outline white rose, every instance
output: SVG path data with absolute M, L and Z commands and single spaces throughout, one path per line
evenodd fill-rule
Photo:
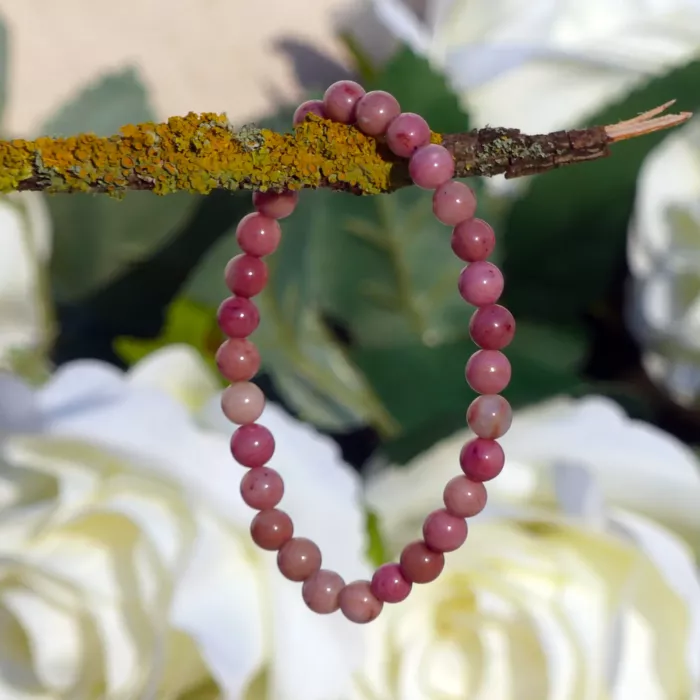
M 424 0 L 420 17 L 409 8 L 417 4 L 408 0 L 370 0 L 378 18 L 395 36 L 432 61 L 436 67 L 444 69 L 472 115 L 474 124 L 518 127 L 527 132 L 540 133 L 573 126 L 644 79 L 690 59 L 700 51 L 700 4 L 695 0 L 592 0 L 540 0 L 531 3 L 518 0 Z
M 15 369 L 22 364 L 23 357 L 42 350 L 50 340 L 51 327 L 49 290 L 47 286 L 47 267 L 51 250 L 51 223 L 42 194 L 30 192 L 0 195 L 0 370 Z
M 643 362 L 650 376 L 664 387 L 675 401 L 683 405 L 700 407 L 700 122 L 696 118 L 686 127 L 671 135 L 646 158 L 639 175 L 634 215 L 630 227 L 628 239 L 628 256 L 633 283 L 628 293 L 629 325 L 644 349 Z
M 0 697 L 4 700 L 27 698 L 106 700 L 210 698 L 260 700 L 330 700 L 346 697 L 354 665 L 362 656 L 362 632 L 339 616 L 318 617 L 304 608 L 299 588 L 277 574 L 274 554 L 258 551 L 249 540 L 248 528 L 253 511 L 243 504 L 237 487 L 242 471 L 232 460 L 227 443 L 232 427 L 223 420 L 209 371 L 191 349 L 174 346 L 152 355 L 127 376 L 108 365 L 91 361 L 74 362 L 61 368 L 45 386 L 35 391 L 8 374 L 0 378 L 0 553 L 4 565 L 0 593 Z M 331 441 L 270 404 L 260 420 L 277 436 L 277 450 L 271 462 L 284 475 L 286 490 L 283 506 L 294 518 L 297 534 L 313 537 L 324 550 L 324 563 L 350 578 L 366 577 L 364 522 L 359 500 L 359 480 Z M 209 398 L 195 417 L 176 398 L 200 407 L 209 390 Z
M 468 541 L 460 551 L 448 555 L 444 573 L 434 584 L 415 587 L 406 602 L 386 607 L 371 632 L 365 671 L 358 684 L 357 697 L 387 700 L 508 700 L 512 699 L 567 700 L 607 697 L 616 700 L 700 698 L 700 581 L 693 555 L 685 540 L 653 518 L 661 514 L 697 535 L 700 474 L 691 454 L 673 438 L 645 424 L 628 420 L 617 406 L 604 399 L 590 398 L 579 401 L 555 401 L 515 416 L 512 432 L 503 439 L 507 460 L 503 473 L 489 485 L 489 502 L 483 514 L 471 520 Z M 418 536 L 424 514 L 440 505 L 445 482 L 457 472 L 459 448 L 470 435 L 463 433 L 431 449 L 403 469 L 391 468 L 372 477 L 367 486 L 368 503 L 378 514 L 382 535 L 394 557 L 406 542 Z M 670 513 L 674 495 L 678 516 Z

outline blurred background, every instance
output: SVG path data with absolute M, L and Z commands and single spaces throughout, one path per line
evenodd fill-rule
M 622 515 L 611 541 L 591 545 L 598 554 L 620 539 L 647 563 L 632 557 L 636 591 L 670 580 L 666 616 L 679 624 L 670 632 L 631 594 L 624 604 L 610 591 L 605 604 L 639 610 L 646 632 L 631 632 L 606 608 L 602 635 L 619 650 L 584 679 L 585 653 L 555 684 L 552 664 L 561 670 L 567 663 L 542 655 L 543 676 L 522 695 L 515 691 L 526 671 L 509 657 L 510 687 L 492 685 L 449 655 L 429 690 L 410 692 L 400 683 L 345 697 L 390 698 L 695 698 L 699 692 L 700 638 L 696 559 L 700 529 L 700 125 L 697 116 L 684 127 L 616 145 L 610 158 L 522 180 L 469 181 L 479 198 L 478 214 L 495 228 L 499 243 L 493 259 L 505 271 L 507 304 L 517 318 L 518 332 L 507 352 L 514 376 L 505 394 L 516 410 L 508 467 L 516 477 L 495 494 L 493 516 L 500 523 L 530 523 L 518 536 L 545 537 L 532 522 L 603 532 L 621 510 L 647 520 L 673 540 L 655 550 Z M 700 109 L 700 3 L 693 0 L 590 0 L 584 4 L 568 0 L 322 0 L 123 1 L 110 6 L 82 0 L 18 2 L 0 0 L 0 109 L 2 138 L 117 132 L 121 125 L 204 111 L 226 112 L 231 121 L 289 131 L 294 107 L 343 77 L 395 94 L 404 111 L 419 112 L 437 132 L 452 133 L 490 125 L 517 128 L 532 134 L 616 122 L 676 98 L 672 112 Z M 455 459 L 465 438 L 464 411 L 474 395 L 462 381 L 465 360 L 473 350 L 456 280 L 460 267 L 447 245 L 448 229 L 413 214 L 430 208 L 430 194 L 404 190 L 390 196 L 361 199 L 329 192 L 304 192 L 270 267 L 271 281 L 259 300 L 263 322 L 254 337 L 264 360 L 258 383 L 291 420 L 315 427 L 365 481 L 365 497 L 353 496 L 368 528 L 368 561 L 383 561 L 414 531 L 413 506 L 422 508 L 423 466 Z M 195 363 L 163 365 L 161 373 L 180 372 L 177 392 L 219 392 L 213 357 L 223 338 L 216 327 L 216 307 L 227 294 L 221 271 L 236 252 L 235 225 L 252 208 L 249 195 L 154 195 L 134 191 L 121 202 L 99 196 L 11 195 L 0 200 L 0 371 L 38 392 L 76 360 L 96 360 L 129 373 L 176 347 Z M 74 687 L 44 679 L 34 648 L 35 686 L 16 679 L 1 662 L 14 646 L 6 639 L 0 647 L 1 697 L 314 698 L 332 700 L 329 694 L 287 681 L 207 681 L 115 694 L 107 683 Z M 473 661 L 475 654 L 498 656 L 454 610 L 429 633 L 450 640 Z M 17 431 L 15 384 L 7 385 L 0 439 Z M 663 655 L 661 640 L 677 634 L 682 669 Z M 564 556 L 559 547 L 524 567 L 560 566 Z M 653 679 L 625 672 L 626 663 L 653 667 Z M 630 638 L 648 640 L 629 658 L 623 653 Z M 6 448 L 3 462 L 19 468 L 20 453 Z M 678 545 L 684 565 L 660 561 Z M 363 227 L 376 233 L 376 246 L 355 233 Z M 187 372 L 208 372 L 205 391 Z M 411 501 L 399 515 L 392 498 Z M 525 552 L 530 545 L 508 540 L 514 551 Z M 537 617 L 525 601 L 519 615 Z M 506 571 L 503 585 L 519 587 Z M 482 565 L 465 559 L 468 573 Z M 575 557 L 588 548 L 577 540 Z

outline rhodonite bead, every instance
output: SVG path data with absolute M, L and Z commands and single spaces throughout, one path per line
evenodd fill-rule
M 309 113 L 314 114 L 322 118 L 326 118 L 327 116 L 324 108 L 324 104 L 322 100 L 312 99 L 304 102 L 298 106 L 294 113 L 292 121 L 294 126 L 296 126 L 304 121 Z
M 390 122 L 401 113 L 398 101 L 388 92 L 379 90 L 367 93 L 357 102 L 355 116 L 357 127 L 364 133 L 371 136 L 380 136 L 385 133 Z
M 512 420 L 512 410 L 508 401 L 500 395 L 482 395 L 473 400 L 467 411 L 467 422 L 472 431 L 479 437 L 489 439 L 495 439 L 501 437 L 509 430 Z
M 262 257 L 273 253 L 277 248 L 281 239 L 281 229 L 277 220 L 263 215 L 255 211 L 243 217 L 238 224 L 236 231 L 236 239 L 242 251 L 255 257 Z
M 220 373 L 228 380 L 232 382 L 246 381 L 255 376 L 259 370 L 261 362 L 259 353 L 255 345 L 249 340 L 245 338 L 233 338 L 225 341 L 218 349 L 215 360 Z
M 486 260 L 491 255 L 495 248 L 496 240 L 493 228 L 483 220 L 476 218 L 470 218 L 459 222 L 454 228 L 451 240 L 451 246 L 455 255 L 466 262 L 474 262 Z
M 418 149 L 412 156 L 409 163 L 409 173 L 415 185 L 424 189 L 433 190 L 447 182 L 453 177 L 455 168 L 452 156 L 443 146 L 436 144 L 429 144 Z
M 381 612 L 383 607 L 383 603 L 375 597 L 372 592 L 370 582 L 362 580 L 358 580 L 346 585 L 341 591 L 338 598 L 339 607 L 344 616 L 352 622 L 360 624 L 365 624 L 370 622 L 377 618 Z
M 251 423 L 239 427 L 233 434 L 231 441 L 231 451 L 234 458 L 244 467 L 253 468 L 261 467 L 268 462 L 274 453 L 275 441 L 270 431 L 265 427 L 256 423 Z
M 430 141 L 431 132 L 427 122 L 417 114 L 404 112 L 391 121 L 386 132 L 386 142 L 390 150 L 396 155 L 403 158 L 410 158 L 418 148 L 427 145 Z
M 345 584 L 343 578 L 335 572 L 325 569 L 321 569 L 305 580 L 302 589 L 302 598 L 309 609 L 319 614 L 329 614 L 338 610 L 339 604 L 339 595 Z
M 306 538 L 299 537 L 288 540 L 280 549 L 277 556 L 277 566 L 283 576 L 292 581 L 299 582 L 304 581 L 321 568 L 322 556 L 319 547 L 312 541 Z
M 497 394 L 502 392 L 509 384 L 511 377 L 511 366 L 509 360 L 502 352 L 494 350 L 479 350 L 470 357 L 466 365 L 465 372 L 466 380 L 474 391 L 481 394 Z
M 232 422 L 241 425 L 255 422 L 262 414 L 265 404 L 265 396 L 259 387 L 251 382 L 244 381 L 232 384 L 223 391 L 221 398 L 221 404 L 224 415 Z
M 298 204 L 299 192 L 287 190 L 279 193 L 269 191 L 265 192 L 255 192 L 253 195 L 253 203 L 257 211 L 264 216 L 273 219 L 277 220 L 285 218 L 292 214 Z
M 282 499 L 284 492 L 284 484 L 280 475 L 274 470 L 267 467 L 260 467 L 247 472 L 241 480 L 240 491 L 243 501 L 252 508 L 259 510 L 269 510 L 278 505 Z
M 444 554 L 431 549 L 422 541 L 415 541 L 405 546 L 400 557 L 400 565 L 402 573 L 408 581 L 417 584 L 423 584 L 431 582 L 438 578 L 444 567 L 445 561 Z
M 462 270 L 458 282 L 458 290 L 463 299 L 468 303 L 478 307 L 494 304 L 500 298 L 504 288 L 504 278 L 499 268 L 489 262 L 483 261 L 478 261 L 470 264 Z
M 475 482 L 484 482 L 495 478 L 503 469 L 505 462 L 504 452 L 500 444 L 494 440 L 477 438 L 466 443 L 460 453 L 460 465 L 466 477 Z
M 476 208 L 476 198 L 474 192 L 464 183 L 454 180 L 450 180 L 437 188 L 434 193 L 432 206 L 434 215 L 442 223 L 449 226 L 454 226 L 462 221 L 473 218 Z
M 242 297 L 229 297 L 223 301 L 219 307 L 217 314 L 218 325 L 223 333 L 231 338 L 244 338 L 252 334 L 258 327 L 260 320 L 259 311 L 253 302 L 246 298 Z
M 230 291 L 236 296 L 248 298 L 259 294 L 264 288 L 268 279 L 268 272 L 267 265 L 260 258 L 242 254 L 231 259 L 225 268 L 225 282 Z
M 494 304 L 478 308 L 472 316 L 469 326 L 471 338 L 481 349 L 499 350 L 509 345 L 514 338 L 516 327 L 515 320 L 509 310 L 499 304 Z
M 348 80 L 341 80 L 331 85 L 326 91 L 323 98 L 323 108 L 327 118 L 340 123 L 349 124 L 355 122 L 356 107 L 361 98 L 365 95 L 365 91 L 358 83 Z
M 252 521 L 250 530 L 252 538 L 256 545 L 262 549 L 269 551 L 277 551 L 292 537 L 294 528 L 290 517 L 282 510 L 274 509 L 264 510 L 256 514 Z
M 426 544 L 430 549 L 439 552 L 449 552 L 457 550 L 465 541 L 467 537 L 467 525 L 465 519 L 454 516 L 444 509 L 432 511 L 426 518 L 423 525 L 423 537 Z
M 473 517 L 483 510 L 487 501 L 487 493 L 483 483 L 473 481 L 465 476 L 457 476 L 450 480 L 445 487 L 443 494 L 443 501 L 447 512 L 454 516 L 461 518 Z
M 388 563 L 379 567 L 375 572 L 372 578 L 371 585 L 372 592 L 377 599 L 385 603 L 395 604 L 400 602 L 407 598 L 412 588 L 411 582 L 405 577 L 399 564 L 395 563 Z

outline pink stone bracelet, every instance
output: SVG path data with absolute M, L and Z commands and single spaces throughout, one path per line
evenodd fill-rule
M 224 275 L 232 295 L 218 309 L 218 322 L 227 339 L 216 354 L 220 373 L 232 384 L 222 393 L 222 412 L 239 427 L 231 438 L 232 457 L 249 470 L 242 479 L 240 490 L 244 502 L 257 511 L 250 528 L 252 540 L 263 550 L 276 551 L 278 568 L 287 579 L 302 583 L 302 598 L 315 613 L 328 614 L 340 609 L 348 620 L 367 624 L 379 615 L 385 603 L 401 603 L 409 594 L 413 585 L 434 581 L 444 569 L 444 554 L 458 549 L 467 539 L 467 518 L 482 512 L 488 496 L 483 482 L 498 476 L 504 465 L 504 452 L 497 441 L 511 425 L 511 405 L 500 395 L 511 379 L 511 365 L 502 351 L 513 339 L 516 324 L 509 310 L 497 304 L 504 288 L 503 274 L 487 259 L 495 247 L 494 231 L 486 222 L 475 218 L 476 200 L 472 189 L 453 178 L 455 168 L 453 158 L 444 147 L 430 143 L 430 126 L 417 114 L 401 113 L 397 99 L 383 91 L 366 92 L 353 81 L 340 81 L 328 87 L 323 100 L 306 101 L 296 110 L 293 120 L 295 127 L 310 114 L 353 125 L 366 134 L 382 140 L 398 157 L 409 158 L 409 172 L 416 186 L 433 191 L 433 213 L 440 222 L 453 228 L 451 243 L 453 252 L 468 264 L 459 275 L 458 291 L 466 302 L 476 307 L 469 326 L 472 339 L 481 348 L 470 357 L 465 368 L 466 381 L 479 395 L 466 410 L 467 423 L 477 437 L 464 445 L 458 458 L 463 474 L 448 481 L 443 494 L 444 507 L 429 514 L 423 523 L 423 538 L 404 547 L 398 563 L 383 564 L 369 581 L 346 583 L 338 573 L 322 568 L 322 555 L 316 543 L 303 537 L 294 537 L 294 525 L 288 514 L 277 508 L 283 498 L 284 484 L 280 474 L 266 466 L 275 451 L 275 439 L 268 429 L 256 422 L 263 412 L 265 399 L 261 390 L 250 381 L 260 368 L 260 355 L 248 338 L 259 326 L 259 311 L 250 298 L 262 292 L 268 280 L 268 269 L 262 258 L 275 252 L 282 236 L 279 221 L 293 213 L 298 200 L 298 192 L 253 194 L 255 213 L 248 214 L 238 224 L 236 238 L 243 253 L 230 260 Z

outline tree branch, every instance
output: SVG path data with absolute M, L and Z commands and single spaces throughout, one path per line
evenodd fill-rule
M 86 133 L 67 138 L 42 137 L 34 141 L 0 141 L 0 192 L 31 190 L 58 193 L 91 192 L 121 197 L 129 190 L 148 190 L 161 195 L 179 191 L 205 194 L 215 190 L 279 190 L 323 187 L 360 194 L 383 194 L 411 184 L 406 160 L 395 157 L 384 144 L 352 127 L 310 116 L 289 135 L 249 126 L 236 130 L 222 114 L 189 114 L 185 117 L 173 117 L 163 124 L 147 123 L 122 127 L 120 134 L 105 138 Z M 674 102 L 669 103 L 619 124 L 530 136 L 515 129 L 487 128 L 459 134 L 432 134 L 432 143 L 442 143 L 455 157 L 457 177 L 504 175 L 509 178 L 539 173 L 573 163 L 607 157 L 611 143 L 683 124 L 692 113 L 658 116 Z

